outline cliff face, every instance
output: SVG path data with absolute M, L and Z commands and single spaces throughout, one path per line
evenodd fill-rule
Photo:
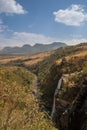
M 76 96 L 74 97 L 73 98 L 72 102 L 68 101 L 71 99 L 67 100 L 65 100 L 64 97 L 61 96 L 64 90 L 64 84 L 63 82 L 62 89 L 59 93 L 58 96 L 55 101 L 55 108 L 56 110 L 54 116 L 54 120 L 56 123 L 58 128 L 59 126 L 60 130 L 86 130 L 87 128 L 86 124 L 87 122 L 86 123 L 87 119 L 86 121 L 87 115 L 86 116 L 87 108 L 87 79 L 85 78 L 83 82 L 83 86 L 79 87 L 77 88 L 79 88 Z M 77 89 L 74 87 L 70 90 L 71 92 L 72 94 L 70 95 L 74 94 L 72 92 L 73 92 Z

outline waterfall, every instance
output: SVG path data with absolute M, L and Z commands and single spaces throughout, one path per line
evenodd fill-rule
M 58 82 L 58 84 L 54 94 L 53 104 L 51 116 L 52 120 L 53 120 L 56 109 L 55 108 L 55 104 L 56 96 L 57 96 L 59 91 L 61 88 L 63 78 L 62 76 Z
M 38 93 L 37 80 L 37 76 L 35 76 L 35 79 L 33 85 L 35 90 L 34 94 L 37 99 L 38 97 Z

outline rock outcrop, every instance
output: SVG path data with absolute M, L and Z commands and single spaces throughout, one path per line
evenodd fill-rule
M 86 130 L 85 125 L 86 120 L 87 116 L 86 118 L 87 104 L 87 80 L 84 80 L 83 86 L 81 86 L 81 88 L 74 100 L 72 103 L 71 101 L 71 103 L 65 100 L 58 97 L 56 98 L 55 103 L 55 111 L 56 109 L 55 113 L 54 118 L 57 125 L 58 128 L 59 126 L 60 130 Z

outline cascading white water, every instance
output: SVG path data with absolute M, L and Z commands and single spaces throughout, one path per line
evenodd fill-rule
M 38 90 L 39 92 L 37 85 L 37 76 L 35 76 L 35 79 L 33 85 L 35 90 L 34 93 L 35 97 L 38 98 Z
M 54 94 L 53 105 L 52 109 L 51 118 L 53 119 L 56 109 L 55 108 L 55 103 L 56 97 L 58 93 L 61 88 L 63 78 L 62 76 L 58 82 L 58 84 Z

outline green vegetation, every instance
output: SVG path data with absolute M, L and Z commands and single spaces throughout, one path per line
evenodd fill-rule
M 53 125 L 49 117 L 45 112 L 41 112 L 39 108 L 39 103 L 34 94 L 34 87 L 33 85 L 35 76 L 32 73 L 25 69 L 20 67 L 0 67 L 0 129 L 3 130 L 50 130 L 56 130 Z
M 77 77 L 75 78 L 74 79 L 74 83 L 78 76 L 78 78 L 79 80 L 77 84 L 75 82 L 75 86 L 78 86 L 74 88 L 76 89 L 74 90 L 73 88 L 69 88 L 66 83 L 67 88 L 66 86 L 64 92 L 61 96 L 64 100 L 64 97 L 72 101 L 75 97 L 80 88 L 79 87 L 82 86 L 83 82 L 85 76 L 87 76 L 87 72 L 82 70 L 86 70 L 87 68 L 87 55 L 86 57 L 87 52 L 84 56 L 75 56 L 78 55 L 81 51 L 82 55 L 87 49 L 84 45 L 76 45 L 78 46 L 74 46 L 62 47 L 58 49 L 51 55 L 44 60 L 36 64 L 29 67 L 30 70 L 37 75 L 38 75 L 38 85 L 40 89 L 41 93 L 41 100 L 43 103 L 43 104 L 48 111 L 51 111 L 52 107 L 53 97 L 54 92 L 57 85 L 58 81 L 60 78 L 62 74 L 69 74 L 83 71 L 84 72 L 77 76 L 77 73 L 76 75 Z M 61 62 L 58 64 L 56 64 L 56 61 L 59 61 L 61 58 Z M 69 57 L 68 59 L 67 61 L 67 57 Z M 80 82 L 82 81 L 82 83 Z M 82 77 L 82 80 L 81 79 Z
M 81 45 L 76 45 L 78 46 L 74 46 L 62 48 L 57 49 L 51 56 L 46 58 L 46 59 L 39 63 L 28 68 L 31 70 L 31 71 L 38 75 L 38 85 L 40 89 L 41 93 L 41 97 L 42 105 L 44 105 L 46 110 L 51 112 L 52 108 L 53 97 L 54 95 L 55 89 L 57 86 L 58 81 L 63 74 L 68 74 L 69 76 L 69 78 L 67 82 L 62 85 L 62 89 L 57 97 L 65 101 L 70 103 L 70 104 L 74 102 L 75 98 L 79 92 L 85 81 L 87 77 L 87 46 Z M 58 64 L 57 63 L 56 65 L 57 61 L 61 61 Z M 85 111 L 87 112 L 87 107 Z M 61 111 L 58 112 L 61 113 Z
M 25 61 L 24 59 L 11 61 L 6 64 L 0 66 L 4 66 L 0 68 L 0 87 L 1 85 L 0 92 L 0 116 L 1 126 L 2 130 L 23 130 L 21 129 L 28 130 L 54 130 L 56 129 L 53 125 L 47 113 L 50 114 L 52 107 L 54 92 L 57 86 L 58 81 L 61 77 L 64 74 L 68 74 L 69 77 L 67 82 L 63 83 L 62 88 L 58 96 L 61 100 L 71 103 L 73 103 L 75 98 L 83 85 L 87 77 L 87 46 L 82 45 L 78 45 L 76 46 L 62 47 L 54 51 L 54 53 L 42 61 L 32 65 L 31 66 L 25 65 Z M 40 94 L 40 100 L 36 99 L 35 96 L 34 89 L 33 85 L 35 77 L 34 74 L 37 75 L 38 81 L 38 86 L 40 91 L 39 96 Z M 86 114 L 87 112 L 87 107 L 86 109 Z M 48 112 L 44 112 L 44 111 L 44 110 Z M 31 72 L 28 71 L 30 70 Z

